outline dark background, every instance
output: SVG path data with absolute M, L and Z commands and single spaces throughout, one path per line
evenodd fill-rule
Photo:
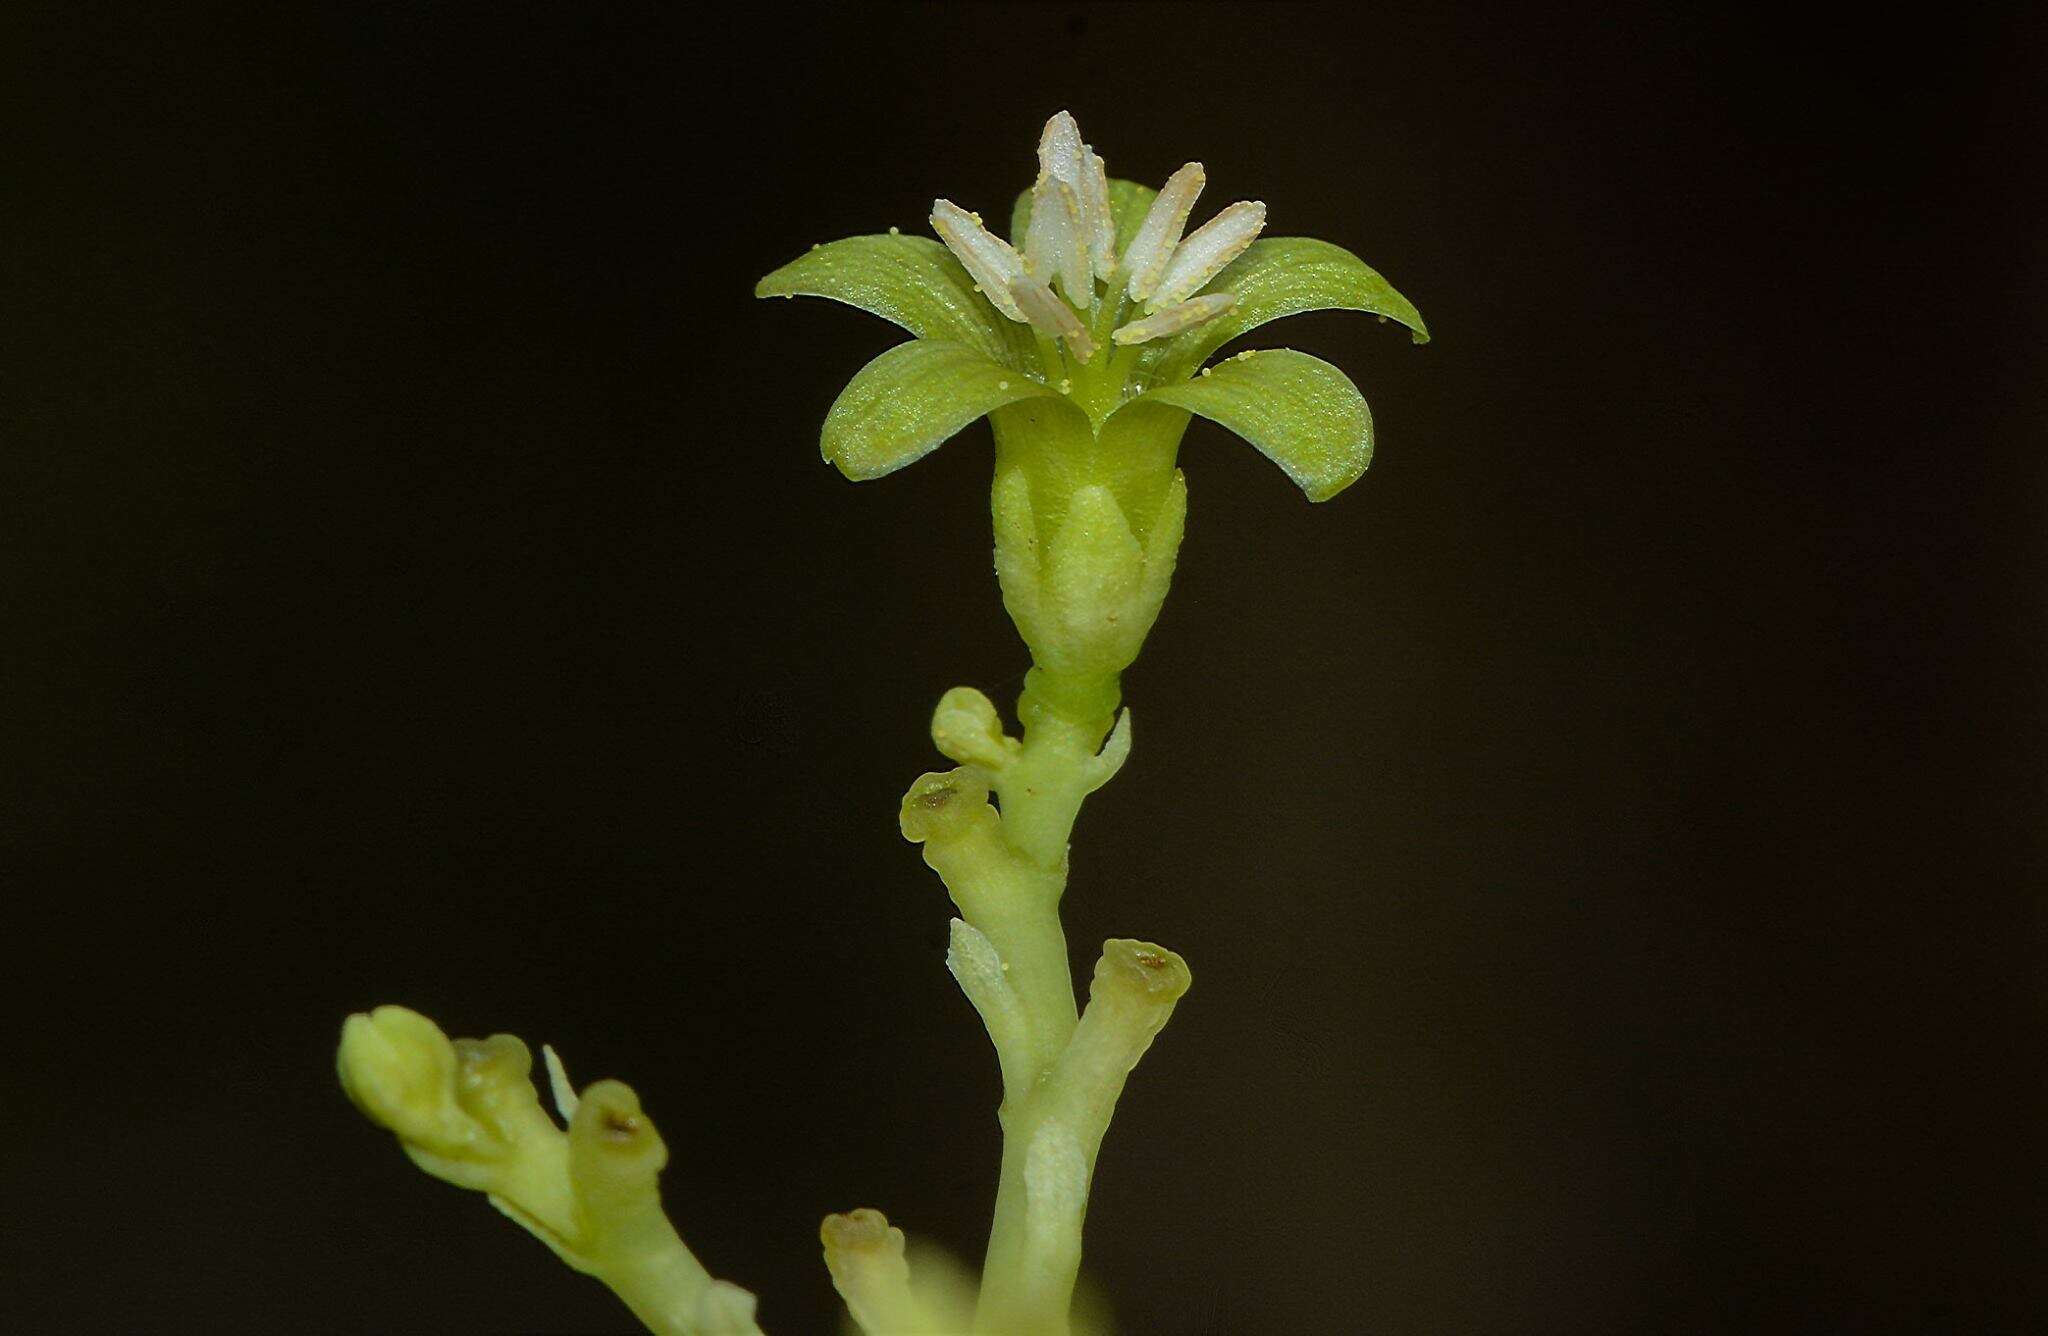
M 674 1149 L 667 1198 L 710 1268 L 758 1291 L 771 1332 L 828 1332 L 837 1312 L 814 1242 L 821 1213 L 871 1203 L 913 1233 L 976 1257 L 996 1174 L 995 1062 L 941 963 L 949 906 L 893 823 L 939 692 L 968 682 L 1010 701 L 1025 665 L 989 578 L 984 426 L 904 474 L 856 488 L 816 460 L 816 427 L 843 380 L 899 335 L 851 309 L 750 299 L 753 279 L 818 240 L 921 223 L 934 193 L 1003 216 L 1048 113 L 1069 106 L 1116 173 L 1151 182 L 1200 156 L 1211 196 L 1268 200 L 1274 229 L 1348 245 L 1418 301 L 1437 342 L 1333 313 L 1261 331 L 1345 365 L 1375 406 L 1381 454 L 1361 486 L 1317 509 L 1242 443 L 1197 422 L 1184 449 L 1194 511 L 1173 600 L 1128 684 L 1138 746 L 1080 822 L 1068 916 L 1079 967 L 1107 935 L 1154 937 L 1187 955 L 1198 982 L 1125 1095 L 1096 1182 L 1087 1262 L 1132 1332 L 2022 1331 L 2043 1322 L 2042 378 L 2041 23 L 1966 7 L 1883 23 L 1591 6 L 1568 16 L 1420 7 L 789 9 L 755 6 L 15 10 L 8 19 L 0 827 L 8 964 L 1 1312 L 18 1331 L 616 1332 L 624 1311 L 471 1196 L 423 1178 L 340 1097 L 330 1047 L 346 1011 L 402 1000 L 462 1034 L 509 1030 L 638 1087 Z

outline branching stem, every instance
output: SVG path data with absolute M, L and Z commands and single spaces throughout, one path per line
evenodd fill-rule
M 1081 1254 L 1081 1233 L 1096 1155 L 1124 1080 L 1188 984 L 1187 967 L 1172 953 L 1145 943 L 1111 941 L 1097 967 L 1087 1012 L 1078 1014 L 1059 904 L 1066 883 L 1068 838 L 1083 799 L 1114 773 L 1129 745 L 1128 727 L 1110 731 L 1119 692 L 1115 677 L 1064 680 L 1039 668 L 1030 675 L 1020 712 L 1026 724 L 1023 742 L 972 738 L 966 706 L 943 708 L 934 730 L 954 751 L 986 763 L 923 777 L 905 798 L 902 821 L 962 913 L 948 955 L 949 966 L 984 1020 L 997 1049 L 1004 1077 L 1004 1154 L 976 1321 L 979 1332 L 1064 1333 Z

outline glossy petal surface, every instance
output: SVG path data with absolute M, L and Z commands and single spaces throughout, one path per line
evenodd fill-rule
M 939 242 L 919 236 L 885 234 L 851 237 L 817 247 L 761 279 L 754 290 L 758 297 L 808 295 L 840 301 L 888 319 L 917 337 L 965 344 L 1012 366 L 1020 365 L 1029 344 L 976 291 L 973 278 Z
M 1373 436 L 1370 413 L 1359 391 L 1340 370 L 1321 360 L 1293 350 L 1266 350 L 1230 360 L 1189 382 L 1153 389 L 1133 403 L 1152 402 L 1182 408 L 1230 429 L 1279 465 L 1313 501 L 1327 500 L 1361 477 L 1371 460 Z
M 1385 316 L 1410 328 L 1414 343 L 1426 343 L 1430 337 L 1416 308 L 1375 271 L 1346 249 L 1314 238 L 1286 237 L 1257 240 L 1206 287 L 1209 294 L 1229 294 L 1237 298 L 1231 309 L 1175 340 L 1165 354 L 1175 367 L 1191 370 L 1230 340 L 1268 322 L 1294 314 L 1325 309 L 1354 310 Z
M 822 456 L 853 480 L 881 477 L 919 459 L 989 411 L 1021 399 L 1037 396 L 1058 397 L 1045 386 L 965 345 L 920 339 L 891 349 L 874 359 L 851 380 L 828 412 L 821 439 Z

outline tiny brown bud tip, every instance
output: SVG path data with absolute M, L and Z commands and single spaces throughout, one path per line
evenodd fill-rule
M 902 801 L 899 820 L 905 838 L 915 843 L 958 837 L 995 814 L 988 801 L 990 791 L 986 780 L 973 769 L 964 767 L 948 772 L 925 773 L 912 785 Z
M 1112 939 L 1104 943 L 1103 954 L 1096 967 L 1091 994 L 1110 987 L 1122 994 L 1159 1004 L 1171 1004 L 1186 992 L 1192 981 L 1191 971 L 1179 954 L 1155 944 L 1129 939 Z
M 665 1155 L 665 1148 L 631 1087 L 617 1080 L 601 1080 L 582 1091 L 570 1131 L 572 1136 L 613 1151 L 634 1154 L 648 1150 Z

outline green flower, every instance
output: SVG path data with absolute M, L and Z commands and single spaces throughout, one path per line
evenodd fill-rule
M 856 481 L 882 476 L 918 459 L 985 414 L 1001 428 L 1023 406 L 1060 436 L 1084 434 L 1104 449 L 1138 435 L 1134 471 L 1168 475 L 1189 413 L 1207 417 L 1243 437 L 1287 472 L 1314 501 L 1329 499 L 1361 476 L 1372 456 L 1372 423 L 1363 398 L 1345 374 L 1319 359 L 1289 349 L 1240 354 L 1212 367 L 1203 365 L 1226 342 L 1279 317 L 1319 309 L 1358 310 L 1397 320 L 1421 343 L 1429 336 L 1415 307 L 1374 271 L 1342 247 L 1306 238 L 1258 238 L 1267 216 L 1263 202 L 1235 202 L 1193 232 L 1182 235 L 1205 179 L 1200 163 L 1185 164 L 1159 191 L 1110 177 L 1068 112 L 1048 120 L 1040 142 L 1038 181 L 1015 203 L 1008 242 L 990 232 L 980 217 L 942 198 L 934 202 L 930 223 L 944 244 L 895 234 L 854 237 L 819 246 L 760 281 L 757 296 L 826 296 L 883 315 L 917 337 L 882 354 L 855 376 L 828 413 L 822 437 L 823 456 Z
M 1160 612 L 1184 529 L 1187 486 L 1175 463 L 1191 414 L 1209 418 L 1249 441 L 1320 502 L 1358 479 L 1372 458 L 1372 419 L 1355 385 L 1332 365 L 1291 349 L 1240 353 L 1216 365 L 1203 365 L 1229 340 L 1278 317 L 1316 309 L 1356 309 L 1395 319 L 1428 338 L 1415 307 L 1345 249 L 1305 238 L 1259 239 L 1267 212 L 1263 202 L 1234 202 L 1191 232 L 1185 231 L 1205 178 L 1200 163 L 1187 163 L 1158 190 L 1110 177 L 1070 115 L 1061 111 L 1043 129 L 1036 183 L 1016 201 L 1006 242 L 977 215 L 939 198 L 929 220 L 942 243 L 893 233 L 822 244 L 760 281 L 757 296 L 825 295 L 885 316 L 917 337 L 876 357 L 852 379 L 826 414 L 822 455 L 855 481 L 882 476 L 916 460 L 985 415 L 997 444 L 992 504 L 997 568 L 1005 605 L 1036 662 L 1019 707 L 1026 719 L 1055 716 L 1096 745 L 1107 735 L 1120 695 L 1120 673 L 1133 662 Z

